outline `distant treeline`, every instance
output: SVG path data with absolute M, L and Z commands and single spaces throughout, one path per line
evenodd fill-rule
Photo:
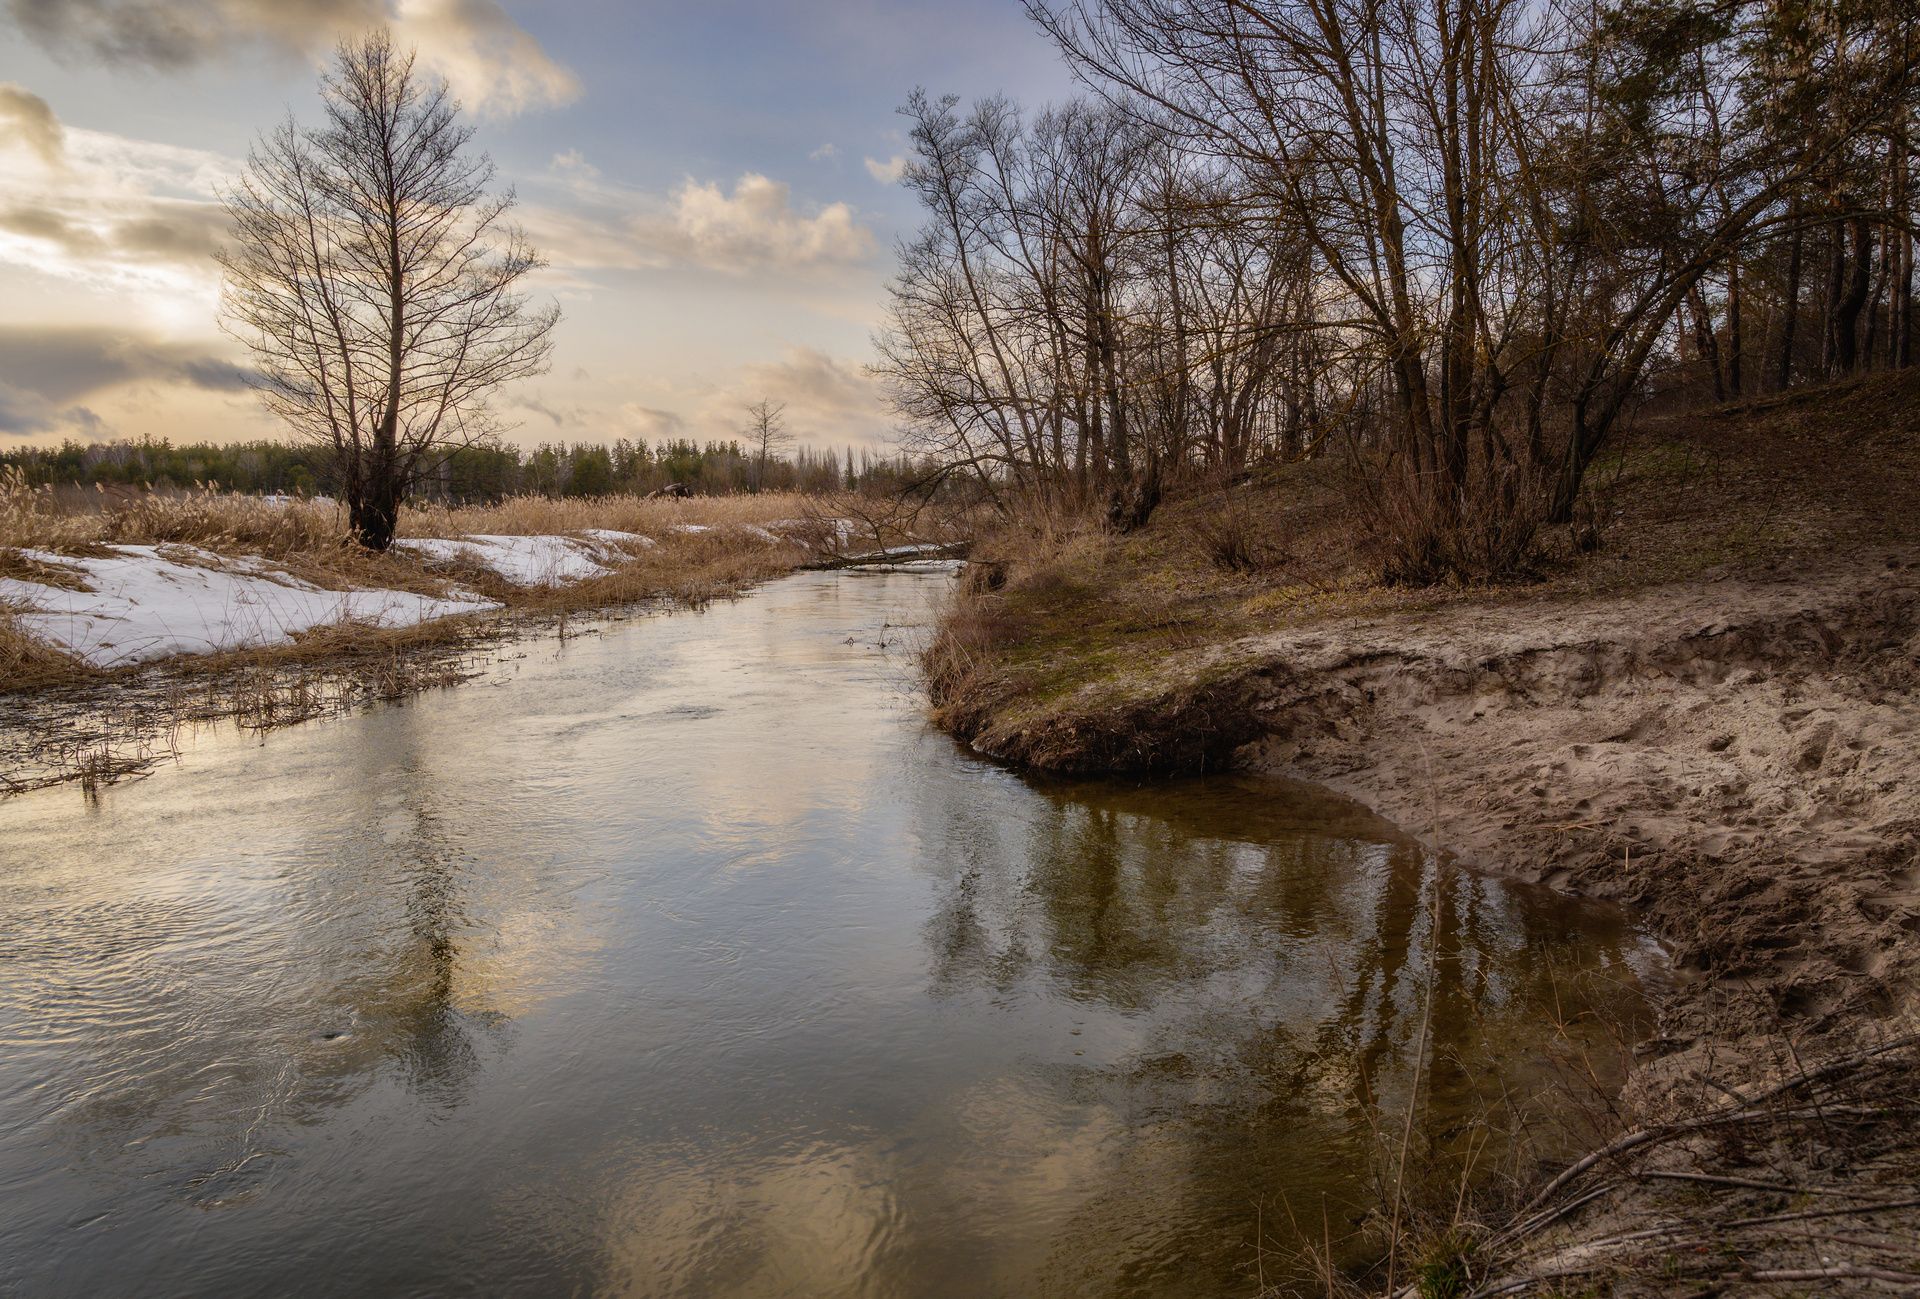
M 816 493 L 840 490 L 890 491 L 923 473 L 908 457 L 847 448 L 844 453 L 802 447 L 761 464 L 737 442 L 666 441 L 652 447 L 640 440 L 622 439 L 611 444 L 543 444 L 530 451 L 512 447 L 472 447 L 456 451 L 416 489 L 416 495 L 455 502 L 492 501 L 519 494 L 594 496 L 649 492 L 676 482 L 702 494 L 795 490 Z M 24 448 L 0 453 L 0 471 L 17 467 L 31 485 L 123 486 L 162 489 L 188 489 L 207 484 L 245 493 L 329 494 L 333 491 L 324 451 L 314 446 L 265 440 L 219 444 L 149 439 L 101 443 L 67 442 L 56 448 Z

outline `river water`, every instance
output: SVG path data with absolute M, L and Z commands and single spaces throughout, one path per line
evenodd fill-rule
M 1295 1240 L 1291 1220 L 1340 1235 L 1366 1210 L 1381 1124 L 1396 1135 L 1418 1072 L 1416 1132 L 1447 1150 L 1482 1143 L 1474 1122 L 1501 1092 L 1546 1097 L 1557 1059 L 1609 1059 L 1603 1017 L 1632 1027 L 1653 952 L 1610 912 L 1441 867 L 1364 811 L 1308 789 L 1240 777 L 1164 785 L 1033 783 L 970 756 L 922 723 L 908 653 L 944 570 L 802 574 L 710 611 L 610 624 L 597 635 L 531 642 L 476 683 L 254 740 L 225 730 L 200 739 L 177 766 L 87 801 L 70 788 L 0 802 L 0 1293 L 45 1294 L 620 1293 L 667 1296 L 1195 1296 L 1253 1294 Z

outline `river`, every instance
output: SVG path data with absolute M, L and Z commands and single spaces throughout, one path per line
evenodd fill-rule
M 1486 1143 L 1477 1123 L 1502 1092 L 1544 1098 L 1583 1054 L 1607 1077 L 1614 1033 L 1638 1026 L 1654 951 L 1611 911 L 1441 865 L 1363 809 L 1303 787 L 1239 776 L 1178 783 L 1035 783 L 969 755 L 922 722 L 910 652 L 947 572 L 933 568 L 801 574 L 706 611 L 607 623 L 596 634 L 529 640 L 471 684 L 257 738 L 222 729 L 198 737 L 177 764 L 88 800 L 69 787 L 0 801 L 0 1292 L 30 1294 L 624 1294 L 674 1296 L 1251 1296 L 1296 1240 L 1293 1220 L 1340 1236 L 1366 1211 L 1377 1150 L 1394 1144 L 1417 1075 L 1416 1132 L 1446 1152 Z

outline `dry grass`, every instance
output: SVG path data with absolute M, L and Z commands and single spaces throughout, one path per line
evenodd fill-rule
M 0 692 L 12 689 L 32 689 L 91 677 L 94 670 L 78 660 L 28 635 L 17 621 L 14 612 L 5 605 L 0 603 Z
M 324 499 L 277 502 L 212 490 L 177 493 L 88 493 L 28 487 L 15 469 L 0 475 L 0 549 L 38 549 L 72 554 L 100 544 L 190 544 L 225 553 L 256 553 L 277 558 L 341 547 L 347 539 L 344 509 Z M 530 535 L 574 533 L 596 528 L 632 532 L 664 539 L 676 526 L 745 527 L 806 520 L 816 501 L 792 492 L 676 500 L 624 495 L 590 499 L 523 496 L 484 506 L 409 505 L 403 509 L 397 533 L 404 537 L 452 537 L 477 534 Z
M 792 493 L 770 493 L 762 495 L 650 499 L 639 496 L 580 498 L 514 497 L 495 505 L 448 507 L 428 504 L 407 507 L 402 514 L 398 533 L 405 537 L 448 537 L 464 535 L 550 535 L 601 529 L 638 533 L 664 541 L 676 526 L 693 525 L 716 528 L 758 526 L 806 519 L 814 498 Z

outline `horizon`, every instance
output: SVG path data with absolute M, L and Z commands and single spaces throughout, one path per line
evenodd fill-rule
M 225 228 L 217 197 L 259 134 L 286 117 L 315 120 L 318 75 L 337 40 L 385 23 L 452 87 L 535 246 L 549 261 L 532 288 L 564 310 L 551 371 L 500 394 L 508 444 L 735 439 L 754 400 L 785 402 L 796 443 L 890 450 L 890 422 L 867 366 L 897 242 L 917 224 L 913 202 L 896 184 L 906 145 L 894 110 L 916 86 L 969 98 L 1000 92 L 1036 106 L 1072 94 L 1072 79 L 1015 0 L 948 5 L 847 0 L 800 15 L 761 0 L 633 15 L 604 0 L 535 6 L 516 0 L 202 0 L 161 10 L 100 0 L 62 5 L 0 1 L 0 182 L 9 188 L 0 224 L 0 449 L 155 438 L 219 442 L 289 438 L 244 383 L 245 349 L 218 329 L 219 270 L 211 258 Z

